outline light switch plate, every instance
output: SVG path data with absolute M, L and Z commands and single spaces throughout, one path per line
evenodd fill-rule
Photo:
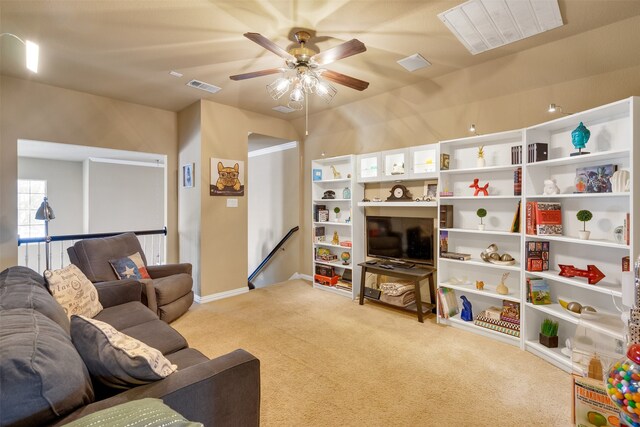
M 232 208 L 237 208 L 238 206 L 238 199 L 234 198 L 228 198 L 227 201 L 227 205 L 225 206 Z

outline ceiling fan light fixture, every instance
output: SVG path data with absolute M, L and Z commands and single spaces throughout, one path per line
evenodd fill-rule
M 289 89 L 291 83 L 289 79 L 284 77 L 281 77 L 276 80 L 270 84 L 266 86 L 268 94 L 275 100 L 280 99 Z
M 313 71 L 307 71 L 301 75 L 300 81 L 305 92 L 306 93 L 313 93 L 318 83 L 318 79 Z
M 337 89 L 326 81 L 319 81 L 316 87 L 316 94 L 323 99 L 326 103 L 330 103 L 334 97 L 337 93 Z
M 290 101 L 299 102 L 305 101 L 304 100 L 304 91 L 301 84 L 300 83 L 296 85 L 296 87 L 291 91 L 290 96 Z

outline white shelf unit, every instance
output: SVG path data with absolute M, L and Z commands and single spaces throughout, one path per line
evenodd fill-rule
M 521 275 L 522 267 L 521 245 L 522 232 L 511 232 L 512 223 L 522 196 L 514 194 L 514 174 L 521 165 L 511 163 L 511 149 L 515 146 L 522 146 L 524 135 L 523 130 L 519 130 L 439 142 L 441 152 L 449 155 L 449 169 L 440 172 L 440 191 L 452 191 L 454 196 L 438 198 L 439 209 L 444 205 L 453 205 L 453 227 L 439 229 L 440 234 L 447 233 L 448 251 L 471 254 L 471 259 L 464 261 L 438 257 L 438 288 L 446 287 L 455 290 L 458 306 L 462 310 L 460 296 L 464 295 L 471 303 L 474 318 L 482 311 L 492 306 L 501 308 L 504 300 L 522 304 Z M 459 315 L 450 318 L 438 317 L 438 322 L 459 328 L 510 344 L 522 347 L 520 338 L 478 326 L 471 321 L 463 321 Z M 517 261 L 512 265 L 495 264 L 482 261 L 480 253 L 494 242 L 500 254 L 509 253 Z M 481 187 L 489 183 L 488 196 L 474 196 L 474 189 L 469 187 L 477 177 Z M 509 290 L 508 295 L 500 295 L 495 290 L 505 273 L 509 273 L 505 283 Z M 478 168 L 476 161 L 479 146 L 483 146 L 486 165 Z M 481 208 L 487 209 L 487 216 L 483 218 L 484 230 L 479 229 L 479 219 L 475 212 Z M 476 289 L 476 281 L 484 281 L 484 290 Z
M 364 186 L 356 182 L 356 155 L 346 155 L 337 157 L 314 160 L 311 163 L 312 174 L 319 173 L 322 179 L 312 180 L 311 187 L 311 213 L 315 216 L 315 206 L 324 205 L 329 212 L 329 220 L 320 222 L 313 216 L 312 223 L 314 237 L 312 237 L 312 272 L 315 276 L 316 266 L 322 266 L 333 267 L 336 275 L 343 276 L 345 271 L 350 271 L 352 275 L 352 290 L 348 291 L 331 286 L 326 286 L 315 281 L 313 287 L 355 299 L 359 292 L 360 278 L 360 269 L 352 267 L 365 259 L 363 246 L 364 238 L 364 227 L 362 214 L 354 201 L 362 200 L 364 193 Z M 339 258 L 335 261 L 317 261 L 315 255 L 318 248 L 324 248 Z M 325 234 L 324 241 L 316 241 L 315 236 L 316 227 L 324 227 Z M 338 233 L 339 242 L 351 241 L 351 247 L 332 244 L 334 232 Z M 348 252 L 351 258 L 346 266 L 341 259 L 342 252 Z M 323 199 L 325 191 L 334 191 L 336 199 Z M 340 209 L 340 213 L 333 212 L 336 207 Z M 340 176 L 334 177 L 334 169 Z
M 541 277 L 549 284 L 553 305 L 524 304 L 522 312 L 524 326 L 521 330 L 526 349 L 568 372 L 572 370 L 571 360 L 558 349 L 549 349 L 538 342 L 539 324 L 546 318 L 558 321 L 560 348 L 567 338 L 572 338 L 579 326 L 624 342 L 625 327 L 621 319 L 623 276 L 621 265 L 622 257 L 630 255 L 631 265 L 638 255 L 638 246 L 636 228 L 638 224 L 634 209 L 638 186 L 633 184 L 636 180 L 634 170 L 638 169 L 638 154 L 634 152 L 634 146 L 640 143 L 639 131 L 638 97 L 633 97 L 525 129 L 525 150 L 529 143 L 548 143 L 548 160 L 524 164 L 523 174 L 524 212 L 527 202 L 561 202 L 563 232 L 561 236 L 526 235 L 526 222 L 523 222 L 523 254 L 526 241 L 550 241 L 549 271 L 535 272 L 523 271 L 523 281 L 528 277 Z M 594 168 L 609 163 L 631 173 L 631 192 L 613 193 L 576 193 L 576 168 Z M 588 284 L 587 278 L 559 276 L 559 264 L 567 264 L 583 270 L 590 264 L 595 265 L 607 276 L 596 284 Z M 574 301 L 597 308 L 598 317 L 587 320 L 575 317 L 558 304 L 558 299 Z M 574 151 L 571 134 L 581 121 L 592 132 L 585 148 L 590 154 L 571 156 Z M 583 208 L 593 212 L 593 219 L 586 224 L 591 232 L 590 240 L 580 240 L 577 235 L 582 226 L 575 214 Z M 631 241 L 629 245 L 616 241 L 613 232 L 614 227 L 624 224 L 626 213 L 630 213 Z M 544 179 L 554 178 L 561 192 L 556 195 L 543 195 Z M 523 301 L 527 300 L 526 290 L 523 289 Z

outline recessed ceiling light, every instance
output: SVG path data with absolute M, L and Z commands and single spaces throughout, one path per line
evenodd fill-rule
M 287 106 L 282 105 L 278 105 L 278 106 L 271 108 L 274 110 L 283 113 L 290 113 L 294 111 L 296 111 L 295 110 Z
M 558 0 L 548 0 L 544 1 L 532 0 L 470 0 L 437 15 L 449 29 L 473 55 L 508 44 L 552 29 L 563 25 L 562 17 L 559 9 Z
M 430 66 L 432 64 L 419 54 L 418 53 L 402 59 L 396 62 L 406 69 L 411 72 Z
M 170 75 L 176 77 L 181 77 L 184 75 L 181 73 L 173 70 L 169 72 Z

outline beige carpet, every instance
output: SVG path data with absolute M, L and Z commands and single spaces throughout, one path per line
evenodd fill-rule
M 191 346 L 212 357 L 243 347 L 260 359 L 262 388 L 261 415 L 262 426 L 570 426 L 571 402 L 571 377 L 548 363 L 518 348 L 453 328 L 437 325 L 433 314 L 422 325 L 412 315 L 370 303 L 360 306 L 355 301 L 312 288 L 308 282 L 290 281 L 249 292 L 240 296 L 192 307 L 190 311 L 172 325 L 186 337 Z

